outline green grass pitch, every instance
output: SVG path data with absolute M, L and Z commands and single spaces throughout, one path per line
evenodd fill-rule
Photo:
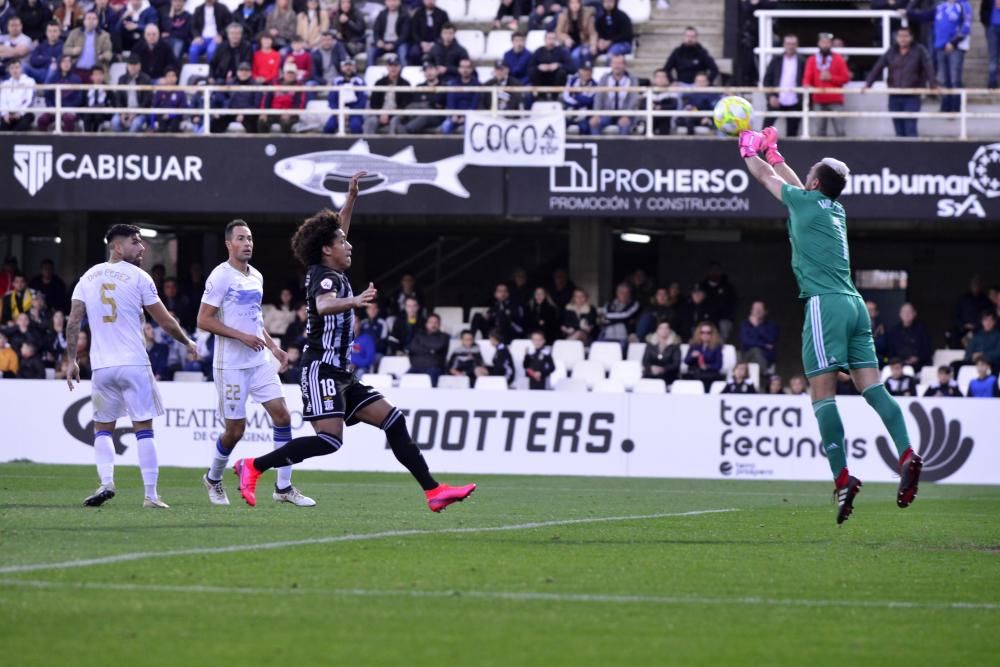
M 93 467 L 0 464 L 0 648 L 10 665 L 614 665 L 996 665 L 1000 638 L 1000 488 L 925 485 L 912 508 L 897 510 L 892 485 L 865 485 L 851 520 L 837 528 L 828 484 L 807 483 L 447 476 L 449 482 L 477 481 L 481 487 L 471 499 L 436 516 L 427 510 L 418 487 L 404 474 L 295 473 L 296 484 L 320 504 L 309 510 L 270 502 L 273 473 L 262 478 L 260 507 L 248 509 L 237 496 L 233 475 L 225 477 L 233 506 L 210 507 L 197 470 L 163 469 L 159 487 L 170 511 L 143 510 L 138 469 L 117 468 L 118 496 L 102 509 L 83 508 L 80 501 L 96 487 Z

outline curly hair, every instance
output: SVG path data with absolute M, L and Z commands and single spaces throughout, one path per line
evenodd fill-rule
M 291 246 L 293 253 L 300 262 L 307 266 L 322 263 L 322 248 L 333 244 L 337 231 L 342 228 L 338 213 L 329 209 L 324 209 L 304 221 L 295 232 L 291 240 Z

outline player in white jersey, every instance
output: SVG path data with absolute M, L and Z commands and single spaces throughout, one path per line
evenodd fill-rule
M 84 314 L 89 322 L 91 343 L 90 356 L 93 370 L 92 399 L 94 409 L 95 455 L 100 484 L 96 492 L 83 501 L 86 506 L 99 506 L 114 497 L 116 491 L 113 478 L 115 452 L 112 437 L 118 417 L 127 416 L 131 419 L 136 438 L 141 473 L 145 489 L 144 508 L 168 508 L 157 493 L 158 466 L 152 427 L 152 419 L 163 414 L 160 398 L 151 369 L 143 334 L 144 308 L 163 329 L 186 346 L 191 355 L 197 355 L 196 345 L 161 302 L 152 278 L 139 267 L 145 249 L 141 241 L 139 228 L 132 225 L 117 224 L 110 229 L 105 238 L 109 251 L 109 260 L 94 266 L 81 277 L 72 294 L 72 304 L 67 326 L 67 381 L 71 392 L 80 380 L 80 371 L 76 359 L 77 342 Z
M 262 315 L 263 279 L 259 271 L 249 265 L 253 250 L 253 236 L 244 220 L 234 220 L 226 226 L 225 236 L 229 259 L 217 266 L 208 277 L 198 316 L 198 327 L 215 335 L 214 371 L 220 417 L 225 420 L 225 430 L 215 443 L 212 462 L 202 481 L 213 505 L 228 505 L 229 501 L 221 480 L 232 451 L 243 436 L 246 426 L 246 404 L 249 397 L 262 404 L 272 421 L 274 449 L 279 448 L 291 440 L 291 420 L 284 398 L 278 374 L 288 367 L 287 355 L 264 330 Z M 291 466 L 280 467 L 272 499 L 302 507 L 314 506 L 316 502 L 300 493 L 291 483 Z M 269 358 L 268 349 L 281 367 L 276 371 Z

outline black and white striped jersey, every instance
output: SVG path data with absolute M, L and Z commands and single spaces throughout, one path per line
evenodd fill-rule
M 338 299 L 351 298 L 353 293 L 349 280 L 344 274 L 322 265 L 311 265 L 307 270 L 305 281 L 305 288 L 308 316 L 306 334 L 306 345 L 303 351 L 303 363 L 319 360 L 334 367 L 346 370 L 350 367 L 354 333 L 354 310 L 324 316 L 319 314 L 316 302 L 318 296 L 328 293 L 335 293 Z

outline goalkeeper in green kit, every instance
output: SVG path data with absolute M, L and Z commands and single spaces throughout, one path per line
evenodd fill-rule
M 745 131 L 739 135 L 740 152 L 752 176 L 789 209 L 787 224 L 792 248 L 792 266 L 805 307 L 802 341 L 803 366 L 810 383 L 811 399 L 821 435 L 823 448 L 835 479 L 835 494 L 838 506 L 837 523 L 842 523 L 852 514 L 854 501 L 862 486 L 862 481 L 851 475 L 847 466 L 844 428 L 835 401 L 838 371 L 849 372 L 857 389 L 882 419 L 900 455 L 900 480 L 896 504 L 903 509 L 911 504 L 917 493 L 922 460 L 912 449 L 901 409 L 881 383 L 869 316 L 864 302 L 852 281 L 844 207 L 837 200 L 846 185 L 849 169 L 842 161 L 827 157 L 812 166 L 803 183 L 777 150 L 778 132 L 771 126 L 761 132 Z

